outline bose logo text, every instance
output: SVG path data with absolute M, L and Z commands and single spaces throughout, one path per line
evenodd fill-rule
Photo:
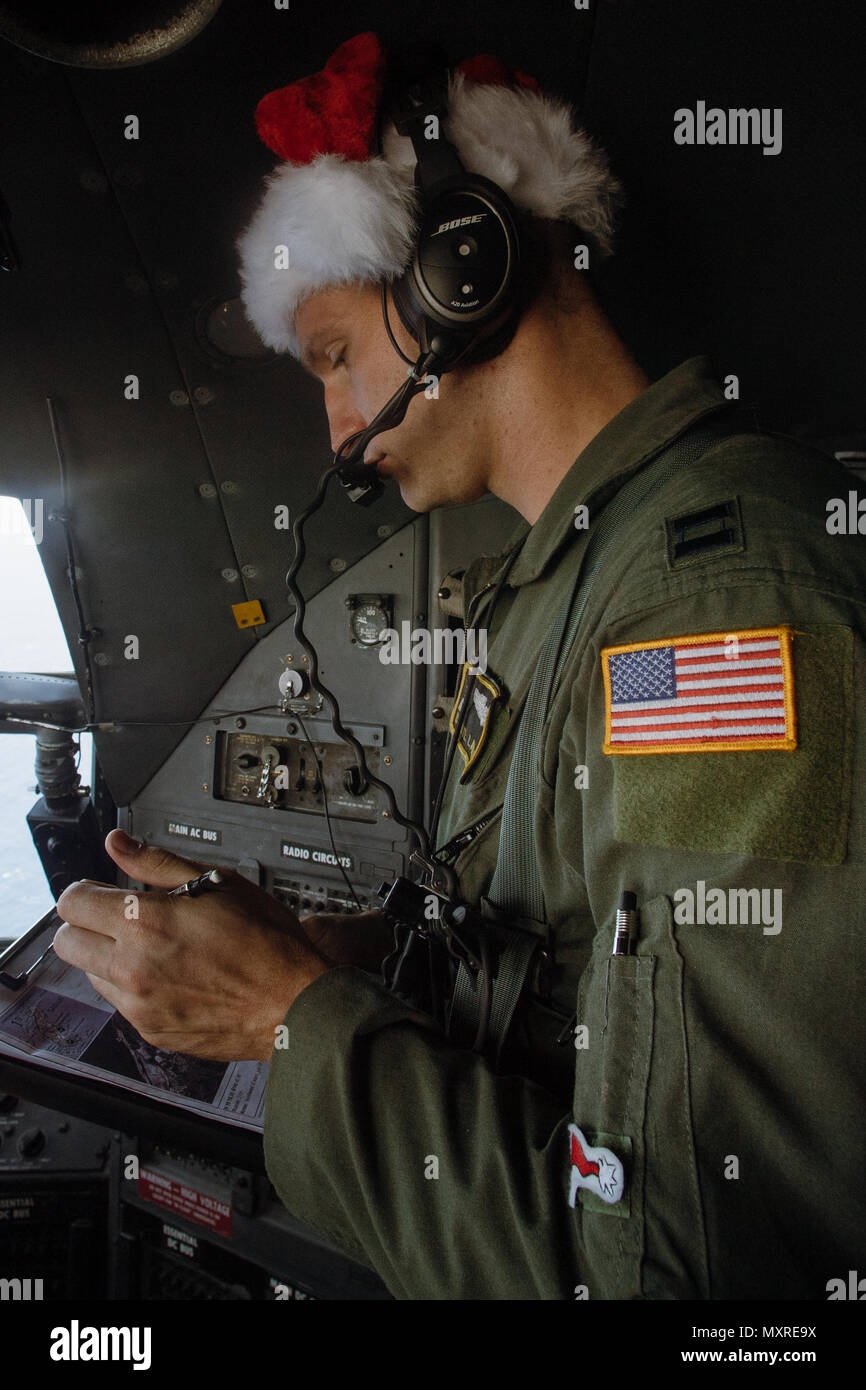
M 467 216 L 442 223 L 432 235 L 435 235 L 464 226 L 472 224 L 477 224 L 485 218 L 488 214 L 474 214 L 476 215 Z

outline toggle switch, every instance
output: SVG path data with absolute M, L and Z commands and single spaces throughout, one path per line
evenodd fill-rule
M 286 700 L 300 697 L 304 692 L 307 683 L 305 677 L 300 671 L 293 669 L 286 669 L 279 675 L 278 686 L 281 694 Z
M 355 796 L 361 796 L 366 791 L 368 784 L 361 771 L 360 767 L 355 764 L 345 770 L 343 779 L 345 788 L 350 795 Z
M 22 1133 L 17 1141 L 17 1150 L 22 1157 L 29 1158 L 34 1158 L 43 1150 L 46 1141 L 44 1132 L 38 1128 L 29 1128 Z

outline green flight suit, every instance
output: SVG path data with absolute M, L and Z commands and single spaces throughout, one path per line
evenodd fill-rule
M 288 1012 L 289 1047 L 274 1053 L 267 1095 L 265 1150 L 269 1174 L 288 1210 L 373 1268 L 401 1298 L 826 1298 L 827 1282 L 863 1265 L 866 1210 L 863 1132 L 864 970 L 861 934 L 866 873 L 862 696 L 866 655 L 866 544 L 861 536 L 829 534 L 827 503 L 848 496 L 853 479 L 832 460 L 786 438 L 738 433 L 661 486 L 623 528 L 598 580 L 548 714 L 534 816 L 538 858 L 555 961 L 549 997 L 526 996 L 497 1074 L 476 1053 L 456 1047 L 360 969 L 336 968 L 309 985 Z M 530 530 L 501 592 L 488 639 L 488 666 L 506 692 L 493 710 L 482 752 L 461 783 L 459 758 L 450 778 L 439 844 L 501 807 L 516 727 L 544 638 L 574 579 L 594 519 L 628 479 L 698 420 L 729 408 L 704 358 L 685 362 L 630 403 L 586 447 Z M 735 746 L 701 751 L 606 752 L 605 648 L 766 630 L 788 633 L 792 658 L 786 688 L 796 747 Z M 581 1187 L 570 1206 L 569 1124 L 622 1160 L 626 1191 L 615 1205 Z M 455 861 L 463 896 L 474 904 L 489 888 L 498 850 L 498 813 Z M 640 926 L 634 955 L 611 957 L 615 912 L 623 889 L 636 893 Z M 465 578 L 481 619 L 501 557 L 474 562 Z M 576 1011 L 578 1028 L 564 1047 L 555 1037 Z

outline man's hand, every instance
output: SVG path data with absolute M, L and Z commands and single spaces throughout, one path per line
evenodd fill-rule
M 270 1060 L 277 1029 L 292 1003 L 306 986 L 331 966 L 305 935 L 294 913 L 240 875 L 220 868 L 226 883 L 218 890 L 194 898 L 169 896 L 166 892 L 137 893 L 85 880 L 69 886 L 57 901 L 57 912 L 64 920 L 53 941 L 59 958 L 84 970 L 94 987 L 155 1047 L 218 1060 Z M 158 848 L 140 848 L 120 830 L 113 830 L 105 841 L 110 856 L 129 877 L 162 890 L 173 889 L 210 868 Z
M 313 947 L 331 964 L 355 966 L 378 974 L 384 959 L 394 950 L 394 929 L 380 911 L 372 910 L 351 914 L 314 914 L 300 920 L 300 927 Z

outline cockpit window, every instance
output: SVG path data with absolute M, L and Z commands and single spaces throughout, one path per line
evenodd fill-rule
M 38 551 L 48 523 L 42 499 L 22 499 L 4 496 L 0 498 L 0 671 L 20 671 L 62 675 L 74 674 L 69 650 Z M 8 723 L 0 734 L 0 941 L 18 937 L 49 909 L 54 901 L 28 828 L 25 816 L 37 799 L 34 768 L 35 735 L 10 733 Z M 83 783 L 89 783 L 92 752 L 92 735 L 78 735 L 81 748 L 79 763 Z

